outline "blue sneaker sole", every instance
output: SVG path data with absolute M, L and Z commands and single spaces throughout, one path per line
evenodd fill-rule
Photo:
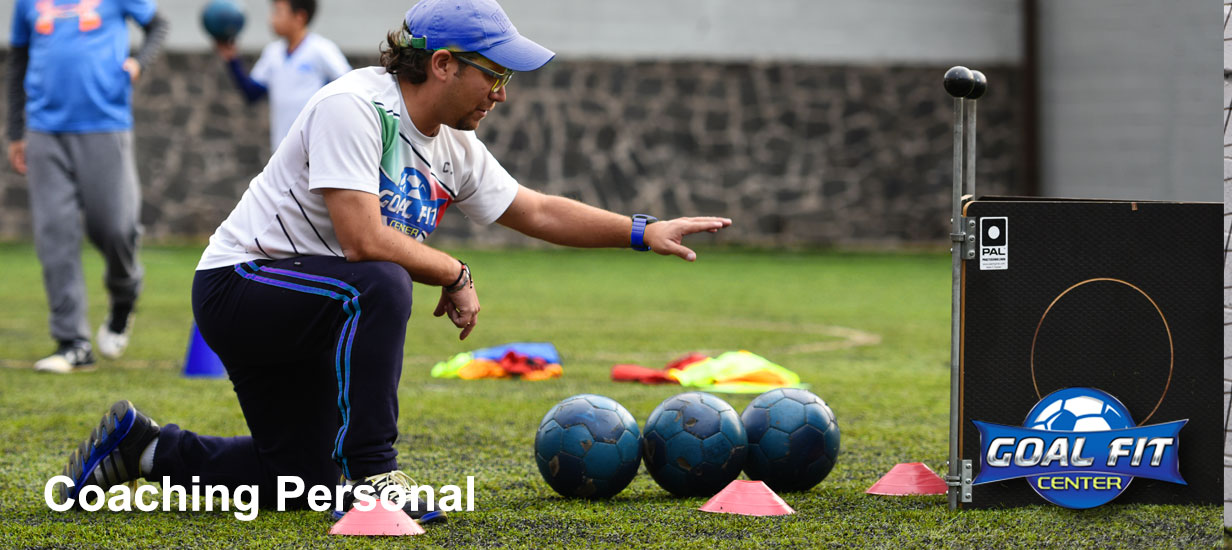
M 84 481 L 92 476 L 102 460 L 117 448 L 122 440 L 129 434 L 134 423 L 136 415 L 134 408 L 130 401 L 121 401 L 114 404 L 103 419 L 119 417 L 114 429 L 109 432 L 104 438 L 104 443 L 102 447 L 92 447 L 89 456 L 84 462 L 81 474 L 74 480 L 74 486 L 68 493 L 68 498 L 76 500 L 83 485 Z

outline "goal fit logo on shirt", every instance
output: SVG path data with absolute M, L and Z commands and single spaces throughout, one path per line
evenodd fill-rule
M 980 434 L 980 470 L 973 483 L 980 484 L 1025 477 L 1035 492 L 1050 503 L 1073 509 L 1093 508 L 1108 503 L 1124 492 L 1133 478 L 1139 477 L 1186 485 L 1179 472 L 1179 433 L 1187 419 L 1136 428 L 1128 410 L 1118 399 L 1098 389 L 1075 387 L 1056 391 L 1046 396 L 1033 407 L 1022 427 L 973 421 Z
M 403 233 L 422 241 L 438 226 L 440 219 L 451 200 L 447 192 L 436 182 L 414 168 L 405 167 L 397 182 L 392 181 L 382 169 L 380 173 L 380 187 L 379 198 L 382 214 L 387 224 Z
M 38 15 L 34 28 L 37 33 L 44 35 L 50 35 L 54 31 L 56 19 L 78 17 L 78 29 L 82 32 L 87 32 L 101 27 L 101 17 L 97 9 L 103 0 L 84 0 L 74 5 L 55 5 L 53 0 L 38 0 L 35 5 Z

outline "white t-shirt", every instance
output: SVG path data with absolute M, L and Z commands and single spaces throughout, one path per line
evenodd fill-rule
M 300 111 L 316 91 L 326 84 L 349 72 L 351 68 L 344 55 L 332 41 L 309 32 L 292 53 L 288 56 L 286 39 L 267 44 L 250 73 L 251 78 L 267 88 L 270 107 L 270 128 L 271 150 L 276 150 Z
M 473 133 L 442 126 L 435 137 L 424 136 L 409 120 L 395 77 L 378 66 L 354 70 L 319 90 L 309 101 L 264 170 L 253 179 L 236 207 L 211 237 L 197 270 L 212 269 L 258 259 L 280 259 L 306 255 L 343 256 L 321 192 L 326 188 L 358 190 L 380 196 L 382 222 L 422 242 L 436 227 L 448 206 L 455 203 L 469 219 L 486 226 L 501 216 L 512 202 L 520 185 L 497 161 Z

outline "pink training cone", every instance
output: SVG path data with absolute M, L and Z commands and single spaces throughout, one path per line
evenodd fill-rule
M 753 516 L 772 516 L 793 514 L 794 510 L 773 491 L 761 481 L 734 480 L 698 510 L 719 513 L 730 513 Z
M 353 508 L 334 524 L 328 532 L 332 535 L 391 536 L 418 535 L 426 531 L 401 509 L 387 510 L 378 499 L 375 506 L 370 510 L 364 511 L 357 508 Z
M 916 495 L 942 495 L 947 493 L 947 486 L 945 481 L 923 463 L 899 463 L 869 488 L 865 493 L 870 494 L 895 496 Z

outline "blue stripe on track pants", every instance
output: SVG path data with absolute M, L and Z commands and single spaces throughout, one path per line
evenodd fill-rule
M 274 503 L 277 476 L 297 475 L 308 485 L 334 485 L 343 476 L 356 479 L 396 469 L 397 395 L 407 323 L 411 312 L 411 278 L 400 266 L 387 262 L 348 262 L 341 258 L 308 256 L 274 261 L 265 260 L 197 272 L 193 287 L 193 310 L 201 335 L 224 363 L 248 425 L 251 436 L 221 437 L 201 435 L 168 424 L 161 433 L 150 478 L 157 480 L 167 474 L 174 483 L 188 485 L 195 474 L 202 485 L 258 485 L 263 507 Z M 304 499 L 290 504 L 304 506 Z

